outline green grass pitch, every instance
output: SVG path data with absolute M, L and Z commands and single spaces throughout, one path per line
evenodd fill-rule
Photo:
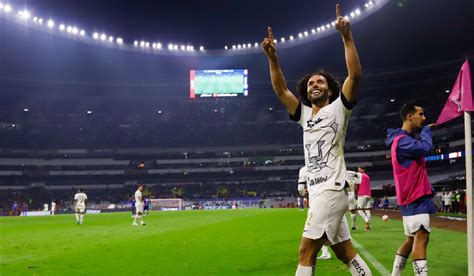
M 145 218 L 147 226 L 133 227 L 131 213 L 86 214 L 84 225 L 76 225 L 74 215 L 57 215 L 53 217 L 0 217 L 0 275 L 140 275 L 144 274 L 153 275 L 294 275 L 298 259 L 298 248 L 306 213 L 295 209 L 244 209 L 240 210 L 207 211 L 153 212 Z M 429 270 L 431 275 L 467 275 L 467 234 L 437 229 L 433 229 L 428 250 Z M 352 233 L 353 238 L 388 271 L 391 270 L 394 253 L 404 238 L 401 221 L 389 220 L 386 224 L 379 217 L 373 217 L 373 231 L 358 230 Z M 316 275 L 351 275 L 338 259 L 334 259 L 318 261 Z M 404 275 L 413 275 L 411 264 L 407 266 Z M 376 268 L 368 262 L 374 275 L 380 275 Z M 362 220 L 358 216 L 359 229 L 363 229 Z

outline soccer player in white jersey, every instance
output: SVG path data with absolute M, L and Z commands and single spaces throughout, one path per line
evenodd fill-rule
M 55 215 L 56 208 L 56 204 L 54 200 L 52 200 L 51 205 L 51 213 L 50 213 L 51 215 Z
M 349 169 L 346 173 L 346 181 L 348 185 L 349 186 L 347 190 L 348 192 L 348 209 L 351 215 L 351 230 L 357 230 L 356 223 L 357 200 L 357 195 L 355 191 L 355 186 L 359 184 L 360 184 L 361 178 L 361 177 L 360 173 L 353 171 L 349 171 Z
M 305 166 L 301 168 L 300 168 L 299 172 L 298 187 L 298 191 L 300 194 L 302 198 L 306 197 L 308 192 L 307 191 L 307 183 L 309 179 L 308 176 L 308 171 L 306 166 Z M 323 245 L 321 249 L 322 253 L 317 259 L 323 259 L 321 260 L 327 259 L 331 259 L 331 255 L 329 251 L 329 249 L 327 245 Z M 317 210 L 311 210 L 313 212 Z
M 350 28 L 350 23 L 348 19 L 340 15 L 340 6 L 336 4 L 336 20 L 335 27 L 340 34 L 344 45 L 348 75 L 342 87 L 342 93 L 340 93 L 340 86 L 336 79 L 329 73 L 322 71 L 306 75 L 297 85 L 297 90 L 300 95 L 300 100 L 289 90 L 279 64 L 272 29 L 268 27 L 268 36 L 262 43 L 262 47 L 268 58 L 273 89 L 293 120 L 297 121 L 303 127 L 303 140 L 305 156 L 305 164 L 308 168 L 310 176 L 308 187 L 310 206 L 301 241 L 299 253 L 299 263 L 295 275 L 314 275 L 316 262 L 315 257 L 323 245 L 328 242 L 338 258 L 347 265 L 352 275 L 371 275 L 371 271 L 365 262 L 357 253 L 353 247 L 347 222 L 344 215 L 347 208 L 347 195 L 344 181 L 346 173 L 343 151 L 349 116 L 356 102 L 358 86 L 362 71 L 357 52 Z
M 75 205 L 75 212 L 76 220 L 77 224 L 83 224 L 83 221 L 85 209 L 87 202 L 87 196 L 83 191 L 80 187 L 74 197 Z
M 136 210 L 133 223 L 131 224 L 135 226 L 139 225 L 136 223 L 137 217 L 140 221 L 140 225 L 145 225 L 145 224 L 143 220 L 143 215 L 144 203 L 142 193 L 143 189 L 143 185 L 139 185 L 136 192 L 135 193 L 135 206 Z

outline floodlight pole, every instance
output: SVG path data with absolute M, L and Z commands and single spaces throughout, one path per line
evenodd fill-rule
M 465 153 L 466 175 L 466 184 L 467 192 L 466 190 L 467 204 L 467 236 L 468 242 L 467 246 L 468 252 L 468 275 L 473 276 L 474 274 L 474 245 L 473 241 L 474 235 L 474 230 L 473 225 L 474 219 L 473 200 L 474 196 L 472 184 L 472 146 L 471 119 L 471 114 L 465 110 L 464 114 L 465 136 Z

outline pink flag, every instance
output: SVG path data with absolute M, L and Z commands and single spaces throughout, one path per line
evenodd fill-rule
M 462 66 L 456 81 L 447 101 L 442 111 L 437 120 L 436 125 L 444 123 L 457 117 L 462 115 L 464 111 L 474 111 L 474 106 L 472 97 L 471 74 L 470 67 L 467 59 Z

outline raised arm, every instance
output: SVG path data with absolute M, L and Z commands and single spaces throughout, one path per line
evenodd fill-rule
M 346 64 L 348 72 L 348 75 L 344 82 L 342 89 L 342 92 L 347 100 L 352 103 L 356 103 L 359 82 L 362 74 L 362 70 L 356 47 L 354 42 L 350 28 L 350 22 L 348 19 L 341 16 L 339 3 L 336 6 L 336 28 L 341 35 L 344 44 Z
M 268 37 L 264 39 L 261 44 L 264 51 L 268 58 L 271 80 L 274 91 L 286 109 L 289 114 L 294 115 L 299 104 L 299 101 L 296 97 L 288 88 L 286 84 L 286 81 L 280 67 L 278 57 L 277 57 L 275 44 L 271 27 L 268 27 Z

